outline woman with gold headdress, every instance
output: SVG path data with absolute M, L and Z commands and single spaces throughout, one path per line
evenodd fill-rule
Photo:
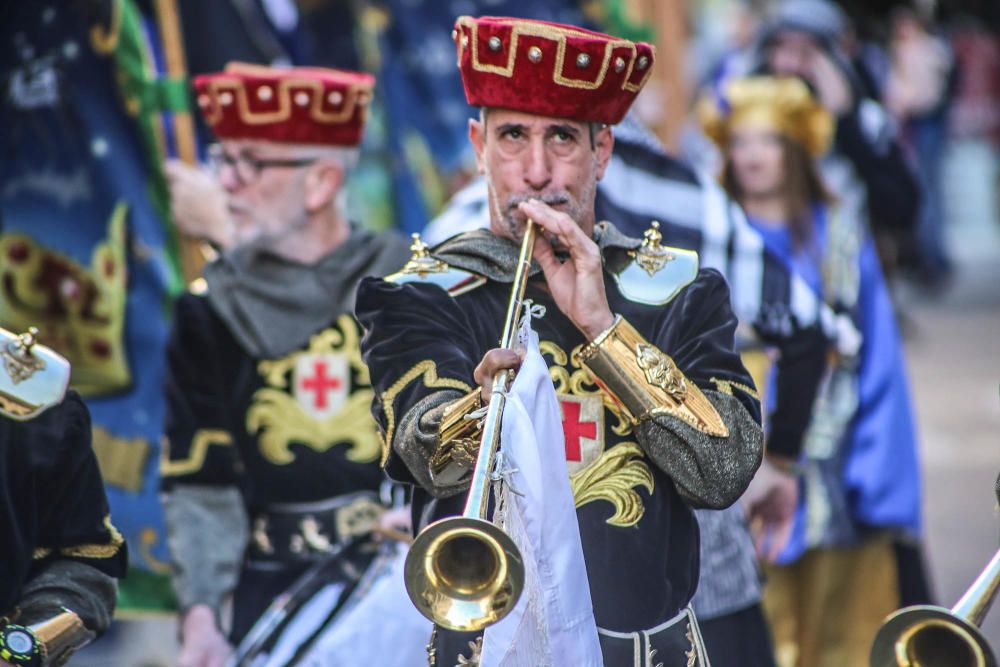
M 819 173 L 818 163 L 829 147 L 834 125 L 832 117 L 816 102 L 802 80 L 754 77 L 729 81 L 716 97 L 703 99 L 698 111 L 706 134 L 718 145 L 723 155 L 722 184 L 742 206 L 767 246 L 796 271 L 837 312 L 849 315 L 862 337 L 853 350 L 842 344 L 830 354 L 830 363 L 805 436 L 802 459 L 794 471 L 799 473 L 797 506 L 780 520 L 755 525 L 759 549 L 771 562 L 764 605 L 773 629 L 776 654 L 781 667 L 820 667 L 865 664 L 872 639 L 882 619 L 899 605 L 898 569 L 892 543 L 898 539 L 917 539 L 920 527 L 920 494 L 915 432 L 899 334 L 871 239 L 863 223 L 840 214 Z

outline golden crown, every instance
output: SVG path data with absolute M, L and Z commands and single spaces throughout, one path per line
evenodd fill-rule
M 800 79 L 757 76 L 731 80 L 724 84 L 723 95 L 705 95 L 698 104 L 697 113 L 704 133 L 723 149 L 727 145 L 731 131 L 737 127 L 751 125 L 768 127 L 800 143 L 814 156 L 823 155 L 828 149 L 834 132 L 834 120 L 831 114 L 815 99 L 806 85 Z

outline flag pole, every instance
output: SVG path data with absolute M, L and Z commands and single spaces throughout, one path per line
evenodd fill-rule
M 181 31 L 179 13 L 176 0 L 155 0 L 156 18 L 165 59 L 166 69 L 168 77 L 178 80 L 185 80 L 187 76 L 187 66 Z M 191 113 L 185 110 L 171 112 L 173 134 L 179 159 L 190 165 L 195 165 L 197 161 L 197 154 L 194 124 Z M 200 277 L 206 260 L 202 243 L 196 239 L 178 232 L 181 266 L 184 279 L 187 284 Z

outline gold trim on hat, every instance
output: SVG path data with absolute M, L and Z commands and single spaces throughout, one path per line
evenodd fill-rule
M 513 77 L 518 44 L 520 36 L 538 37 L 558 43 L 553 76 L 554 83 L 568 87 L 594 91 L 602 86 L 610 66 L 615 48 L 625 48 L 629 50 L 628 65 L 623 77 L 622 90 L 638 93 L 651 75 L 652 67 L 648 68 L 639 84 L 633 84 L 629 81 L 638 58 L 637 44 L 628 40 L 613 39 L 605 42 L 603 59 L 595 81 L 570 78 L 565 75 L 565 56 L 569 37 L 596 39 L 594 33 L 575 30 L 569 27 L 562 28 L 525 20 L 512 19 L 507 22 L 512 32 L 507 50 L 507 63 L 502 66 L 479 62 L 478 25 L 474 17 L 464 16 L 457 19 L 457 24 L 468 29 L 471 34 L 471 42 L 469 46 L 458 36 L 459 53 L 458 57 L 459 65 L 465 49 L 471 47 L 471 59 L 473 70 L 496 74 L 509 78 Z M 655 48 L 650 44 L 651 51 L 655 56 Z
M 291 117 L 293 108 L 292 89 L 299 91 L 304 88 L 310 90 L 312 94 L 309 109 L 310 119 L 316 122 L 333 125 L 347 122 L 353 117 L 357 107 L 361 107 L 361 120 L 364 121 L 367 104 L 371 94 L 371 86 L 361 83 L 349 83 L 345 90 L 336 89 L 344 95 L 344 101 L 340 110 L 333 112 L 327 112 L 322 109 L 326 91 L 323 82 L 307 78 L 285 78 L 270 83 L 276 90 L 278 109 L 263 111 L 255 111 L 250 108 L 247 90 L 247 82 L 239 79 L 214 80 L 207 82 L 206 88 L 211 102 L 203 114 L 209 125 L 216 125 L 223 117 L 222 106 L 219 101 L 221 94 L 227 91 L 235 93 L 236 109 L 241 121 L 248 125 L 259 125 L 283 122 Z

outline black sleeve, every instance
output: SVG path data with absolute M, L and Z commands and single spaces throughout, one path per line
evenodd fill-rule
M 793 335 L 778 342 L 779 357 L 776 363 L 776 387 L 775 408 L 770 415 L 767 449 L 769 453 L 793 460 L 799 459 L 802 449 L 804 436 L 811 420 L 813 407 L 825 369 L 829 346 L 826 336 L 815 328 L 800 331 Z
M 178 483 L 220 486 L 237 484 L 237 455 L 227 425 L 225 408 L 227 393 L 222 384 L 217 345 L 213 337 L 218 328 L 206 299 L 185 293 L 176 302 L 172 330 L 167 344 L 166 411 L 165 433 L 166 447 L 162 457 L 160 472 L 162 489 L 168 492 Z
M 91 444 L 91 425 L 88 411 L 79 396 L 72 392 L 64 402 L 37 419 L 37 444 L 53 444 L 39 466 L 36 487 L 38 494 L 38 535 L 33 565 L 19 603 L 22 613 L 21 622 L 30 623 L 55 615 L 63 605 L 77 613 L 89 628 L 99 633 L 107 628 L 114 606 L 115 579 L 126 576 L 127 550 L 123 537 L 112 524 L 102 478 Z
M 835 142 L 836 149 L 851 161 L 865 185 L 872 227 L 906 232 L 911 231 L 916 223 L 920 202 L 920 193 L 917 181 L 906 161 L 899 143 L 891 135 L 872 139 L 867 136 L 862 126 L 861 115 L 864 104 L 875 104 L 865 100 L 850 113 L 838 119 Z
M 361 345 L 363 358 L 368 366 L 375 395 L 372 410 L 386 441 L 384 465 L 389 476 L 396 480 L 429 486 L 428 474 L 422 465 L 429 451 L 415 452 L 410 449 L 414 444 L 401 438 L 399 426 L 412 410 L 426 410 L 452 400 L 472 390 L 474 383 L 473 372 L 480 359 L 469 336 L 475 328 L 449 294 L 438 286 L 422 283 L 397 284 L 368 277 L 359 286 L 356 311 L 357 318 L 366 332 Z
M 660 335 L 654 343 L 672 357 L 680 370 L 703 390 L 719 391 L 721 386 L 743 386 L 752 390 L 733 392 L 756 423 L 760 423 L 760 403 L 753 391 L 754 383 L 735 349 L 735 335 L 737 319 L 731 307 L 728 285 L 720 273 L 713 269 L 702 269 L 696 282 L 686 289 L 679 317 L 674 311 L 666 311 L 659 326 Z M 677 339 L 682 342 L 671 350 L 669 330 L 675 320 L 681 322 L 683 327 Z
M 724 436 L 709 435 L 677 418 L 667 415 L 659 415 L 638 425 L 636 434 L 640 444 L 656 465 L 670 477 L 679 493 L 692 508 L 722 509 L 734 503 L 746 489 L 761 461 L 762 447 L 759 401 L 751 378 L 734 349 L 734 336 L 737 322 L 730 306 L 728 286 L 716 270 L 704 270 L 699 275 L 698 280 L 683 293 L 680 312 L 675 308 L 666 310 L 653 340 L 662 351 L 671 356 L 689 382 L 694 382 L 717 411 L 728 433 Z M 680 332 L 669 332 L 675 326 L 681 326 Z
M 73 392 L 63 405 L 63 418 L 59 420 L 61 430 L 52 434 L 61 440 L 59 448 L 60 460 L 52 462 L 39 471 L 39 530 L 38 547 L 47 558 L 63 558 L 75 560 L 95 568 L 113 577 L 124 577 L 127 559 L 123 537 L 112 524 L 102 478 L 91 444 L 91 428 L 89 414 L 81 399 Z

